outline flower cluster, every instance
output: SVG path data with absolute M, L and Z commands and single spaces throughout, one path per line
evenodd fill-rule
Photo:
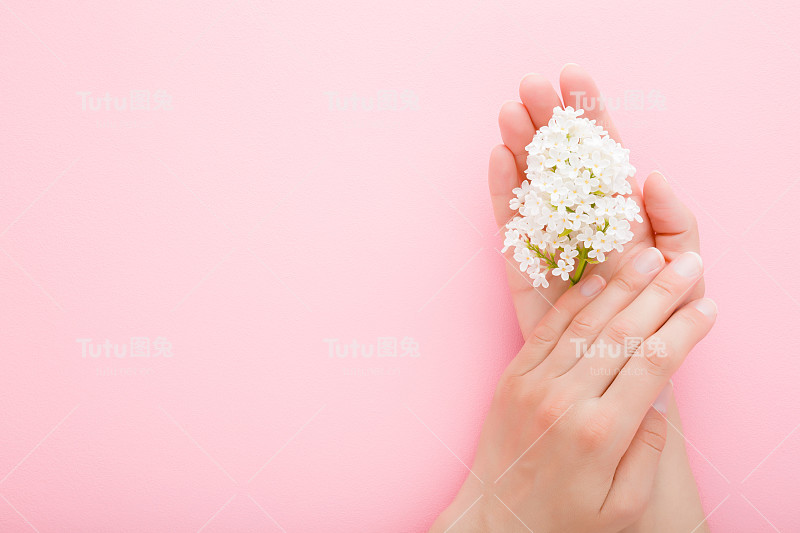
M 629 161 L 629 151 L 608 136 L 607 132 L 593 120 L 581 117 L 583 110 L 556 107 L 547 126 L 540 128 L 528 146 L 526 180 L 512 192 L 517 196 L 510 201 L 510 208 L 520 213 L 507 223 L 503 252 L 512 247 L 520 270 L 529 274 L 534 286 L 549 286 L 548 273 L 574 284 L 579 281 L 587 265 L 605 261 L 607 253 L 613 250 L 622 251 L 623 245 L 632 240 L 631 221 L 642 222 L 637 203 L 630 197 L 631 187 L 627 179 L 636 171 Z

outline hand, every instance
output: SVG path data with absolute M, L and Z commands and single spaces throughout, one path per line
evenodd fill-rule
M 667 435 L 667 421 L 650 406 L 694 345 L 710 330 L 716 315 L 716 305 L 708 299 L 696 300 L 676 310 L 683 295 L 702 278 L 702 263 L 697 253 L 684 253 L 667 266 L 658 248 L 645 248 L 625 263 L 606 285 L 602 277 L 591 274 L 561 296 L 530 334 L 525 344 L 501 377 L 482 431 L 473 468 L 456 499 L 432 526 L 431 531 L 460 531 L 613 532 L 632 525 L 646 509 Z M 631 358 L 628 339 L 646 339 Z
M 525 177 L 527 153 L 526 149 L 537 129 L 547 124 L 555 106 L 571 106 L 577 109 L 587 102 L 593 105 L 593 109 L 586 109 L 583 116 L 603 126 L 612 138 L 621 143 L 621 138 L 606 109 L 600 110 L 601 95 L 595 83 L 585 70 L 575 64 L 567 64 L 561 72 L 560 81 L 563 103 L 550 82 L 541 75 L 533 74 L 526 76 L 521 82 L 519 91 L 522 102 L 508 102 L 500 109 L 499 122 L 503 144 L 495 147 L 490 156 L 489 173 L 489 185 L 495 218 L 499 226 L 503 226 L 514 215 L 508 204 L 513 195 L 512 189 L 518 186 Z M 616 272 L 627 259 L 642 249 L 651 246 L 657 246 L 669 262 L 685 251 L 699 252 L 699 238 L 696 221 L 692 213 L 677 197 L 659 172 L 648 175 L 643 192 L 634 178 L 629 178 L 632 189 L 631 197 L 640 205 L 643 223 L 633 224 L 634 238 L 621 253 L 611 253 L 604 263 L 588 266 L 584 275 L 596 274 L 607 277 Z M 548 288 L 533 288 L 529 279 L 510 259 L 507 267 L 508 279 L 523 337 L 527 337 L 551 305 L 569 286 L 568 282 L 553 278 Z M 686 301 L 702 297 L 704 292 L 702 280 L 686 296 Z
M 541 75 L 528 75 L 521 82 L 519 91 L 522 102 L 508 102 L 501 109 L 499 119 L 501 133 L 504 143 L 492 151 L 489 168 L 489 186 L 497 224 L 503 226 L 513 214 L 508 205 L 513 189 L 523 180 L 526 167 L 526 148 L 538 127 L 548 124 L 554 106 L 570 105 L 578 109 L 588 102 L 584 115 L 602 125 L 616 141 L 623 142 L 607 110 L 600 110 L 600 92 L 589 74 L 579 66 L 571 64 L 564 67 L 559 78 L 563 103 L 550 82 Z M 590 266 L 584 275 L 598 274 L 607 277 L 618 271 L 628 260 L 646 247 L 655 246 L 662 252 L 668 262 L 686 251 L 699 252 L 699 238 L 696 221 L 692 213 L 677 197 L 662 175 L 654 171 L 646 180 L 642 192 L 635 180 L 631 179 L 632 195 L 642 209 L 643 224 L 633 224 L 634 238 L 621 254 L 611 253 L 605 263 Z M 691 530 L 704 518 L 695 483 L 690 470 L 683 440 L 679 414 L 669 386 L 663 397 L 668 406 L 669 436 L 661 462 L 654 498 L 641 524 L 651 531 L 654 524 L 663 524 L 666 531 Z M 507 258 L 506 268 L 512 296 L 523 338 L 527 339 L 555 300 L 568 289 L 568 283 L 555 278 L 548 288 L 534 288 L 511 258 Z M 684 301 L 700 298 L 704 293 L 704 284 L 701 280 L 685 294 Z M 691 504 L 693 510 L 680 515 L 670 511 L 676 506 L 687 510 Z

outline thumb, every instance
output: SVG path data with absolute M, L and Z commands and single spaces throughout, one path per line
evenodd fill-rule
M 699 252 L 699 233 L 695 217 L 685 204 L 677 197 L 674 191 L 660 172 L 654 171 L 648 176 L 643 189 L 643 199 L 646 213 L 651 223 L 652 229 L 655 234 L 656 245 L 668 261 L 681 254 L 688 251 Z
M 643 188 L 643 200 L 646 214 L 650 221 L 652 230 L 655 235 L 655 245 L 662 253 L 668 262 L 685 252 L 700 252 L 698 227 L 696 219 L 693 213 L 677 196 L 663 175 L 657 171 L 653 171 L 648 177 Z M 705 290 L 705 281 L 700 279 L 682 301 L 686 301 L 703 297 Z

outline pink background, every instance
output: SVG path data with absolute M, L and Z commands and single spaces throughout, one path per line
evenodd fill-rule
M 729 2 L 607 3 L 365 2 L 332 3 L 260 2 L 39 2 L 0 0 L 0 176 L 0 270 L 2 293 L 0 400 L 0 531 L 423 531 L 464 480 L 496 378 L 520 345 L 487 196 L 486 171 L 489 149 L 499 141 L 495 114 L 525 73 L 536 70 L 555 80 L 563 62 L 579 62 L 595 74 L 641 175 L 660 168 L 699 216 L 710 295 L 720 304 L 719 324 L 675 377 L 693 464 L 713 530 L 729 532 L 800 531 L 800 453 L 798 365 L 797 188 L 797 8 Z M 171 341 L 173 357 L 82 358 L 78 339 L 126 344 L 132 336 Z M 419 357 L 329 357 L 329 343 L 376 345 L 379 337 L 419 343 Z M 150 90 L 151 110 L 83 110 L 79 92 L 120 97 Z M 170 109 L 155 109 L 156 94 L 170 98 Z

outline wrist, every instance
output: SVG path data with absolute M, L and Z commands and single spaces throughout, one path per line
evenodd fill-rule
M 487 511 L 483 496 L 479 499 L 477 497 L 470 501 L 466 501 L 457 497 L 439 516 L 428 533 L 444 533 L 445 531 L 455 533 L 479 533 L 498 530 L 490 525 L 494 522 Z
M 494 531 L 515 532 L 519 526 L 521 531 L 527 531 L 494 494 L 493 489 L 483 484 L 470 476 L 453 501 L 440 515 L 431 528 L 429 533 L 443 533 L 444 531 L 456 533 L 484 533 L 488 531 Z

